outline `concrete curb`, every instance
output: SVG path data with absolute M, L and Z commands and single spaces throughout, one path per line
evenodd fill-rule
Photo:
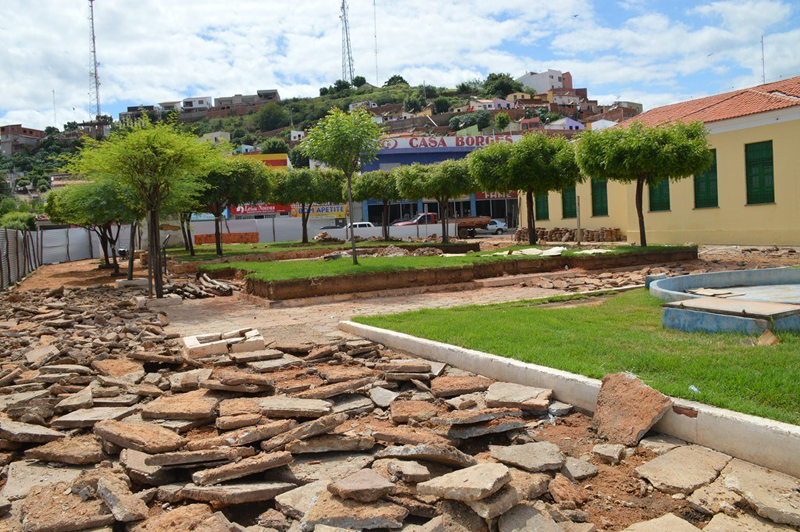
M 654 426 L 655 430 L 690 442 L 709 447 L 744 460 L 794 476 L 800 476 L 800 427 L 673 397 L 674 407 Z M 586 412 L 593 412 L 601 384 L 599 380 L 567 372 L 405 334 L 343 320 L 338 327 L 344 331 L 426 359 L 445 363 L 487 377 L 508 382 L 553 389 L 555 399 L 569 403 Z

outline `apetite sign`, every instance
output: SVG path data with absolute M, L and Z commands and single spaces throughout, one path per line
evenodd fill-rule
M 447 148 L 461 147 L 474 148 L 497 142 L 504 142 L 511 143 L 519 141 L 522 137 L 521 135 L 483 135 L 479 136 L 441 136 L 437 137 L 433 136 L 429 137 L 422 136 L 408 137 L 395 137 L 385 138 L 381 140 L 381 150 L 412 149 L 424 149 Z
M 310 207 L 309 216 L 316 218 L 346 218 L 348 210 L 346 204 L 326 204 L 324 205 L 313 205 Z M 291 217 L 300 217 L 303 210 L 299 204 L 292 204 Z

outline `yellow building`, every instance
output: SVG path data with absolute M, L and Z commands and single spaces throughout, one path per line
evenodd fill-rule
M 707 139 L 715 155 L 715 165 L 702 175 L 646 188 L 644 195 L 645 224 L 649 243 L 677 243 L 761 245 L 800 245 L 800 76 L 773 83 L 653 109 L 630 120 L 653 126 L 679 121 L 702 120 L 709 132 Z M 542 215 L 537 217 L 537 227 L 576 227 L 576 197 L 580 198 L 581 227 L 591 229 L 607 227 L 621 228 L 631 243 L 639 240 L 638 222 L 634 199 L 635 186 L 597 180 L 590 180 L 562 193 L 549 193 L 547 200 L 538 197 L 537 203 Z M 527 220 L 523 201 L 520 206 L 520 221 Z

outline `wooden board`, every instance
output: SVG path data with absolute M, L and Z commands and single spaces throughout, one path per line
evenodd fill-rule
M 702 311 L 713 313 L 764 319 L 772 319 L 800 313 L 800 305 L 794 305 L 778 303 L 728 299 L 713 297 L 702 297 L 668 303 L 663 306 L 668 307 Z

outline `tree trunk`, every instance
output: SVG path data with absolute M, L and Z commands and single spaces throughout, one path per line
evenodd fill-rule
M 110 225 L 105 229 L 108 233 L 107 239 L 110 247 L 112 258 L 112 262 L 114 270 L 114 275 L 119 274 L 119 266 L 117 258 L 116 244 L 118 237 L 119 232 L 116 239 L 113 235 L 113 230 Z
M 215 218 L 215 239 L 216 253 L 218 257 L 222 257 L 223 255 L 222 247 L 221 243 L 220 220 L 220 215 L 216 213 Z
M 191 213 L 187 213 L 186 218 L 186 228 L 188 247 L 190 256 L 195 257 L 195 252 L 192 232 L 191 231 Z
M 111 266 L 109 258 L 107 237 L 103 228 L 104 227 L 99 227 L 95 230 L 99 237 L 102 252 L 105 265 L 107 267 Z
M 352 174 L 348 174 L 347 179 L 348 188 L 347 186 L 348 203 L 350 226 L 351 244 L 353 263 L 354 265 L 358 265 L 356 245 L 354 229 L 352 191 Z
M 185 251 L 189 252 L 189 244 L 186 230 L 185 217 L 185 213 L 180 213 L 179 215 L 182 237 L 183 238 Z
M 134 262 L 134 255 L 135 241 L 137 221 L 135 219 L 130 226 L 129 244 L 128 257 L 128 265 L 127 280 L 133 280 Z
M 302 234 L 302 238 L 301 242 L 305 244 L 308 243 L 308 236 L 307 225 L 310 214 L 310 210 L 311 206 L 310 204 L 307 209 L 305 203 L 301 203 L 301 216 Z
M 643 207 L 643 192 L 645 181 L 644 177 L 640 176 L 637 180 L 636 187 L 636 193 L 635 200 L 639 224 L 640 242 L 640 247 L 646 247 L 647 245 Z
M 449 203 L 448 198 L 444 198 L 441 200 L 439 200 L 439 208 L 441 217 L 442 233 L 442 243 L 445 244 L 449 242 L 448 229 L 447 225 L 447 221 L 449 217 Z
M 529 245 L 537 245 L 534 206 L 533 192 L 529 190 L 526 194 L 526 203 L 527 217 L 529 232 Z
M 382 219 L 383 233 L 383 239 L 388 241 L 390 237 L 389 232 L 389 202 L 384 200 L 383 205 Z
M 162 265 L 160 250 L 159 217 L 158 208 L 153 208 L 148 214 L 148 251 L 153 277 L 154 290 L 156 298 L 163 298 L 163 288 Z

